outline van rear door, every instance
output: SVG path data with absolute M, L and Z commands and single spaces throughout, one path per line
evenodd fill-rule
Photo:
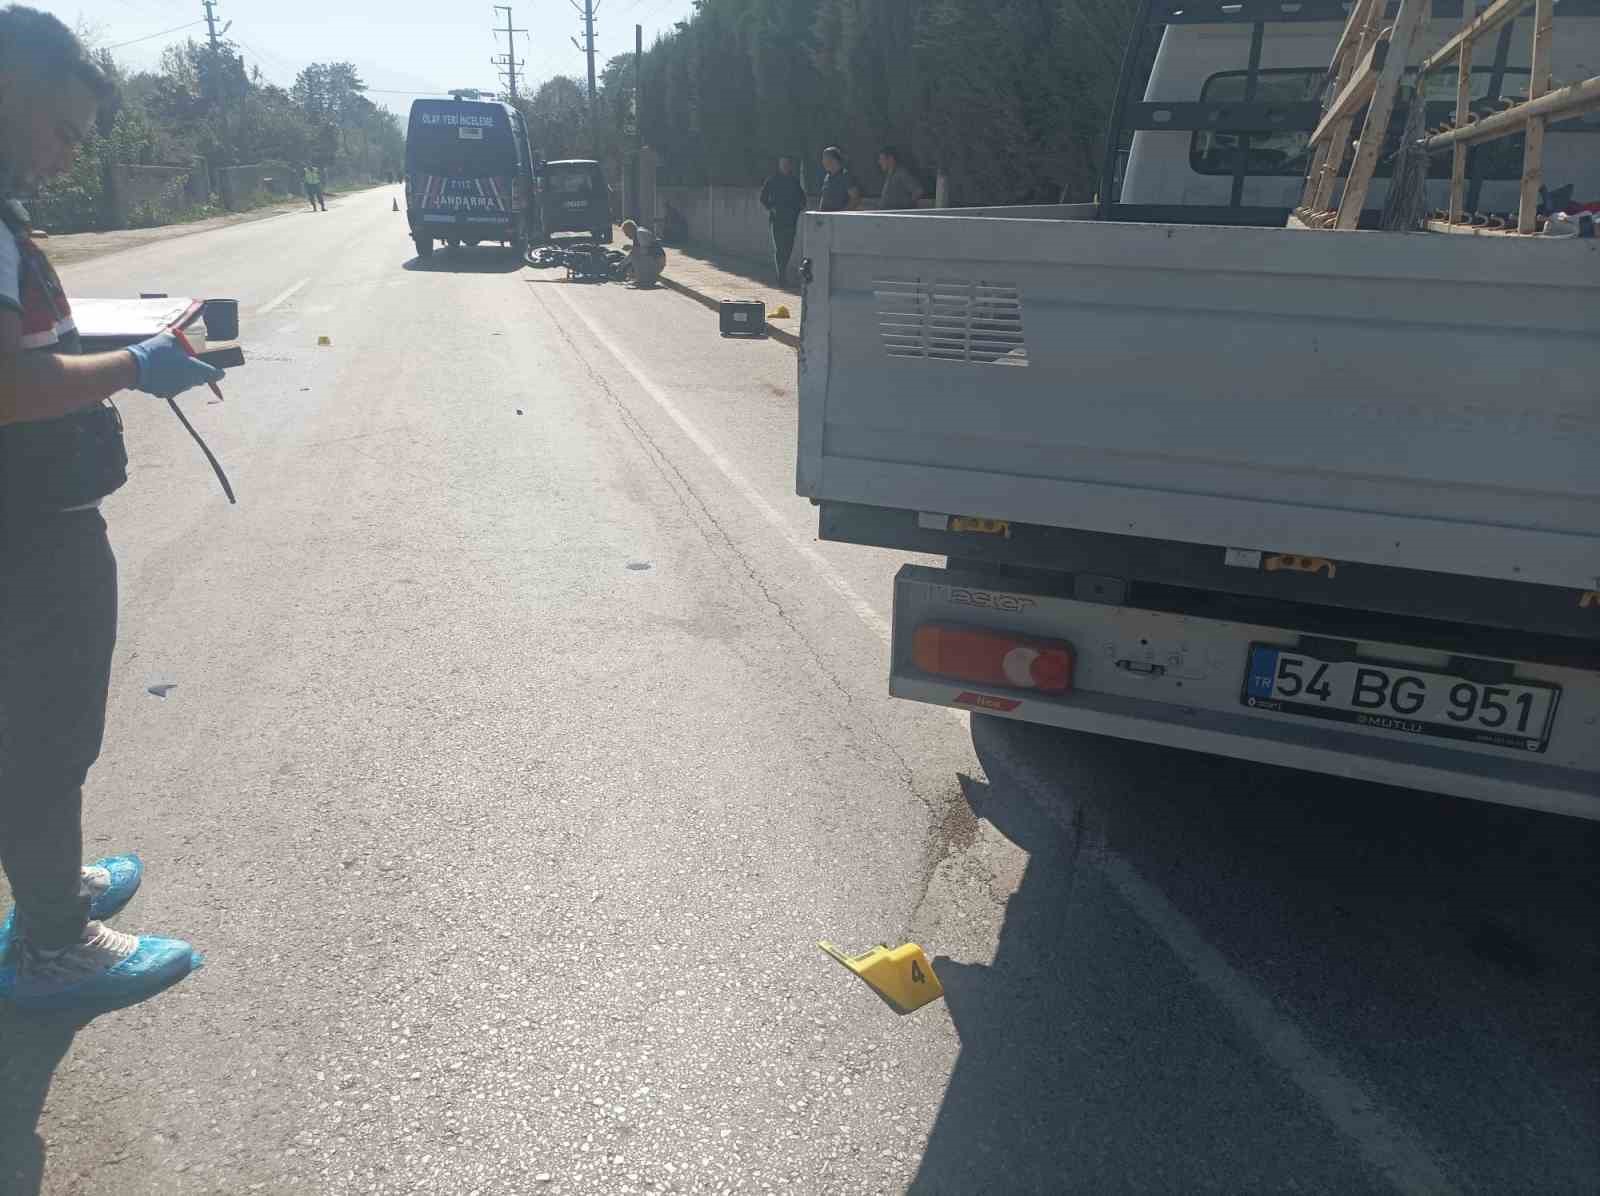
M 565 232 L 598 232 L 611 228 L 609 193 L 603 173 L 597 164 L 592 162 L 557 162 L 547 164 L 543 176 L 541 201 L 546 233 Z
M 454 228 L 463 236 L 511 226 L 522 201 L 516 185 L 519 157 L 507 110 L 500 105 L 457 101 L 415 101 L 407 139 L 407 201 L 413 227 L 431 228 L 441 237 Z

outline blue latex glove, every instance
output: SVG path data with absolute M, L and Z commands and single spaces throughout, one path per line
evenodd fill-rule
M 127 348 L 137 362 L 138 376 L 135 389 L 163 398 L 171 399 L 191 388 L 220 381 L 225 371 L 192 357 L 171 333 L 163 333 Z

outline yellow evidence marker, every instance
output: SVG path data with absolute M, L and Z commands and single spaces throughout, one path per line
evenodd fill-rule
M 943 988 L 922 948 L 912 943 L 893 948 L 881 945 L 857 956 L 848 956 L 836 945 L 822 940 L 817 946 L 861 979 L 899 1014 L 905 1015 L 943 996 Z
M 325 335 L 320 335 L 317 340 L 317 346 L 322 347 L 331 346 L 331 338 Z
M 769 318 L 778 319 L 787 319 L 791 318 L 791 314 L 786 305 L 780 305 L 770 314 Z

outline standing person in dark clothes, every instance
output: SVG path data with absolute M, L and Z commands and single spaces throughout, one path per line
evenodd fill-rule
M 910 209 L 916 207 L 924 194 L 922 186 L 912 174 L 899 164 L 897 151 L 891 146 L 885 146 L 879 151 L 878 164 L 884 177 L 880 195 L 879 210 Z
M 768 212 L 769 216 L 777 282 L 779 286 L 787 286 L 787 273 L 795 242 L 797 222 L 806 205 L 806 197 L 803 188 L 795 175 L 795 163 L 793 157 L 783 156 L 778 161 L 778 172 L 766 180 L 761 191 L 760 202 Z
M 826 173 L 821 192 L 820 210 L 826 212 L 858 209 L 861 203 L 862 193 L 852 174 L 846 169 L 842 153 L 837 147 L 830 146 L 822 151 L 821 162 Z
M 120 417 L 107 399 L 129 388 L 166 398 L 221 378 L 223 372 L 194 358 L 169 332 L 119 351 L 81 355 L 69 303 L 52 267 L 31 238 L 26 210 L 10 197 L 68 169 L 113 86 L 67 28 L 53 16 L 14 4 L 0 10 L 0 303 L 0 860 L 17 906 L 0 924 L 0 993 L 24 1009 L 47 1011 L 127 1004 L 152 994 L 190 972 L 194 954 L 185 942 L 121 933 L 103 924 L 133 896 L 142 875 L 139 859 L 126 854 L 82 866 L 82 784 L 101 747 L 117 618 L 117 567 L 98 505 L 127 479 Z

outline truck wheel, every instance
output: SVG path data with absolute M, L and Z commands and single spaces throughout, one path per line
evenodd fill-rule
M 433 238 L 420 235 L 413 235 L 413 240 L 417 257 L 425 259 L 431 257 L 434 245 Z

